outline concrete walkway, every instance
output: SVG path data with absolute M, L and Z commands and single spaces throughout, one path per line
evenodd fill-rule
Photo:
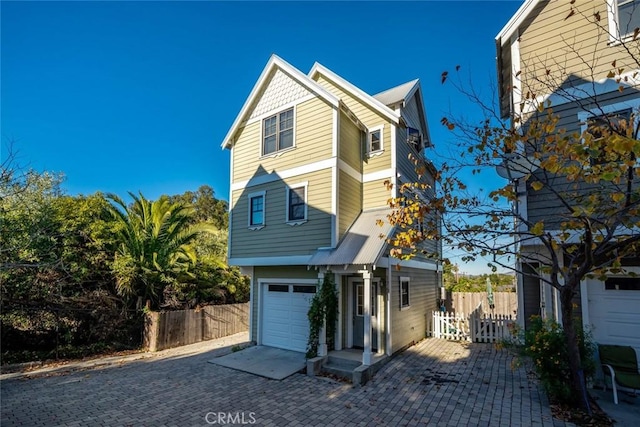
M 198 351 L 183 349 L 157 353 L 152 356 L 63 373 L 59 371 L 9 377 L 3 376 L 0 384 L 2 403 L 0 423 L 3 427 L 22 425 L 112 426 L 203 426 L 217 424 L 249 424 L 265 426 L 301 425 L 308 426 L 373 425 L 388 426 L 564 426 L 563 422 L 553 420 L 544 394 L 523 368 L 511 370 L 512 355 L 505 351 L 497 351 L 489 344 L 464 344 L 434 339 L 427 339 L 394 358 L 364 387 L 355 387 L 326 378 L 312 378 L 297 373 L 279 382 L 209 363 L 213 356 L 231 353 L 231 345 L 222 346 L 210 341 L 211 349 L 201 345 Z

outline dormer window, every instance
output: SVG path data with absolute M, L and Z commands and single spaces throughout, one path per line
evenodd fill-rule
M 293 132 L 294 126 L 294 109 L 290 108 L 272 116 L 263 119 L 262 154 L 263 155 L 268 155 L 294 146 L 294 136 Z

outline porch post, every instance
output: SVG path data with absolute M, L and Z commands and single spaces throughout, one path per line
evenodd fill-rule
M 364 310 L 363 314 L 364 320 L 364 349 L 362 359 L 363 365 L 371 365 L 372 359 L 372 353 L 371 336 L 372 332 L 371 317 L 371 273 L 368 269 L 362 271 L 364 290 Z
M 325 319 L 319 333 L 318 352 L 318 356 L 326 356 L 328 352 L 326 340 L 326 319 Z M 318 274 L 318 279 L 320 284 L 322 284 L 325 275 L 324 271 L 320 270 Z

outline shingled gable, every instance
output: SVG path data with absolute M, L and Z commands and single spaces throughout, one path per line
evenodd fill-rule
M 251 107 L 260 95 L 262 90 L 269 82 L 269 77 L 274 69 L 279 69 L 310 92 L 322 99 L 335 108 L 340 108 L 340 100 L 336 97 L 328 92 L 305 74 L 301 72 L 278 56 L 273 54 L 266 65 L 235 120 L 224 139 L 221 145 L 222 149 L 231 148 L 236 133 L 239 129 L 245 118 L 250 112 Z

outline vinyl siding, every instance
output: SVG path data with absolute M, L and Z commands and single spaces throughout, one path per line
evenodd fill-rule
M 340 114 L 340 129 L 339 154 L 339 158 L 358 172 L 362 172 L 363 133 L 342 111 Z
M 361 210 L 363 189 L 361 183 L 353 178 L 341 169 L 339 172 L 339 199 L 338 203 L 339 209 L 339 223 L 338 225 L 339 237 L 343 236 L 347 229 L 350 227 L 357 217 Z
M 367 182 L 363 184 L 363 209 L 369 209 L 388 206 L 388 201 L 392 194 L 385 188 L 384 181 L 391 177 L 383 179 Z
M 288 179 L 255 186 L 242 190 L 237 190 L 232 193 L 231 222 L 232 220 L 230 258 L 270 256 L 301 255 L 310 255 L 319 247 L 326 247 L 331 245 L 331 218 L 332 176 L 330 168 L 321 171 L 301 175 Z M 286 224 L 286 185 L 294 185 L 307 182 L 308 223 L 294 226 Z M 259 230 L 248 230 L 248 194 L 266 190 L 265 207 L 265 227 Z
M 333 108 L 318 97 L 296 105 L 294 111 L 294 124 L 295 128 L 294 139 L 295 148 L 276 156 L 266 156 L 261 158 L 262 143 L 261 138 L 262 120 L 250 123 L 239 131 L 234 145 L 233 156 L 233 182 L 240 182 L 248 180 L 257 175 L 266 174 L 274 170 L 280 171 L 302 166 L 309 163 L 324 160 L 332 157 L 333 131 Z
M 317 272 L 314 270 L 308 270 L 306 266 L 275 266 L 273 267 L 254 267 L 254 276 L 252 282 L 254 299 L 251 303 L 252 317 L 252 329 L 253 333 L 250 339 L 253 341 L 257 341 L 258 328 L 258 320 L 259 314 L 258 310 L 259 298 L 259 281 L 265 279 L 273 278 L 284 279 L 292 279 L 296 278 L 303 279 L 317 279 Z
M 415 95 L 414 94 L 406 103 L 402 110 L 401 114 L 408 126 L 421 131 L 423 135 L 426 130 L 422 129 L 420 117 L 421 115 Z
M 403 128 L 397 128 L 396 132 L 397 136 L 396 160 L 399 177 L 400 182 L 413 182 L 417 181 L 418 177 L 415 166 L 409 158 L 410 153 L 415 158 L 422 159 L 423 156 L 431 154 L 430 149 L 424 150 L 419 154 L 410 144 L 406 143 L 407 137 L 407 130 Z M 433 189 L 434 182 L 433 178 L 430 174 L 427 176 L 423 176 L 423 180 L 433 187 L 427 192 L 428 197 L 434 194 Z
M 526 94 L 527 89 L 539 95 L 551 92 L 547 84 L 536 83 L 536 78 L 544 79 L 549 69 L 549 76 L 553 77 L 552 86 L 556 87 L 569 79 L 583 79 L 587 81 L 595 81 L 605 78 L 612 67 L 611 63 L 616 60 L 616 67 L 621 67 L 628 71 L 638 67 L 621 45 L 609 45 L 609 37 L 606 33 L 607 23 L 607 8 L 605 0 L 596 0 L 577 2 L 570 5 L 568 1 L 552 0 L 538 13 L 532 13 L 531 20 L 520 27 L 520 49 L 522 73 L 522 86 Z M 599 30 L 596 25 L 589 23 L 596 11 L 600 13 L 600 22 L 606 30 Z M 569 17 L 572 7 L 575 15 Z M 586 65 L 591 65 L 592 69 Z
M 562 214 L 568 214 L 566 210 L 562 208 L 557 197 L 548 188 L 544 188 L 538 191 L 528 190 L 527 195 L 527 212 L 529 220 L 535 223 L 539 221 L 545 221 L 547 228 L 557 228 L 562 220 Z M 558 129 L 565 129 L 569 132 L 581 132 L 581 124 L 577 114 L 598 107 L 594 104 L 585 104 L 581 106 L 573 103 L 557 106 L 554 110 L 561 118 L 557 126 Z M 637 99 L 640 95 L 636 92 L 630 89 L 621 94 L 618 92 L 606 94 L 598 97 L 598 102 L 601 107 L 605 107 L 632 99 Z M 560 189 L 567 185 L 567 181 L 561 176 L 556 176 L 549 181 L 555 189 Z M 588 186 L 584 185 L 585 192 L 589 190 Z
M 399 270 L 391 269 L 390 298 L 392 352 L 396 352 L 411 343 L 425 338 L 427 325 L 426 320 L 433 310 L 437 309 L 436 303 L 438 280 L 438 273 L 434 271 L 403 267 Z M 404 309 L 400 309 L 400 277 L 406 277 L 410 277 L 409 294 L 410 306 Z
M 391 134 L 391 123 L 384 117 L 352 95 L 344 91 L 333 82 L 322 75 L 316 77 L 317 83 L 331 93 L 340 98 L 362 123 L 370 129 L 384 125 L 383 136 L 383 144 L 384 154 L 367 159 L 366 158 L 363 167 L 364 174 L 386 169 L 391 167 L 391 156 L 390 152 Z

